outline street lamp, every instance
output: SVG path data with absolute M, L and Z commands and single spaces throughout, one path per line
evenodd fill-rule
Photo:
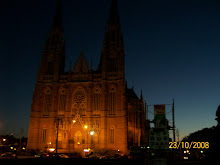
M 87 149 L 88 147 L 88 130 L 87 132 Z M 86 125 L 84 127 L 87 131 L 88 126 Z
M 94 139 L 95 131 L 91 130 L 90 132 L 91 138 L 91 147 L 93 147 L 93 142 L 94 144 L 93 139 Z
M 88 148 L 88 136 L 89 134 L 93 136 L 95 133 L 93 130 L 91 131 L 88 130 L 87 133 L 87 150 Z M 86 126 L 85 124 L 84 127 L 87 131 L 88 127 L 87 124 Z
M 95 132 L 94 131 L 90 131 L 90 135 L 94 135 Z
M 59 129 L 60 121 L 62 122 L 62 119 L 58 118 L 56 119 L 55 120 L 55 121 L 57 129 L 56 142 L 56 158 L 57 156 L 58 142 L 58 133 Z

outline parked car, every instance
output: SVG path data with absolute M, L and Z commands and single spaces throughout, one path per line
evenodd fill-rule
M 59 158 L 69 158 L 69 156 L 65 154 L 61 154 L 60 153 Z
M 51 153 L 41 153 L 40 156 L 40 158 L 55 158 L 57 156 L 55 154 Z M 35 155 L 35 157 L 36 157 L 36 156 Z
M 80 154 L 78 153 L 73 153 L 75 154 L 71 154 L 70 157 L 71 158 L 82 158 Z
M 16 156 L 16 154 L 14 154 L 11 152 L 7 152 L 2 154 L 1 153 L 1 158 L 4 159 L 14 159 Z

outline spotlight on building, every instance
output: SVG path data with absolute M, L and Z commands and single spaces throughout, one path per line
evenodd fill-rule
M 54 152 L 55 150 L 55 148 L 49 148 L 49 150 L 50 152 Z
M 89 152 L 89 149 L 84 149 L 84 152 Z

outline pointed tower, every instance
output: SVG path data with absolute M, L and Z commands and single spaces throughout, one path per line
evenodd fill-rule
M 114 75 L 118 78 L 124 78 L 124 52 L 123 39 L 118 11 L 117 4 L 117 0 L 112 0 L 111 5 L 109 19 L 105 30 L 103 46 L 102 50 L 100 63 L 99 65 L 99 69 L 102 73 L 103 74 L 103 78 L 107 78 L 110 75 Z
M 77 61 L 74 66 L 74 68 L 73 73 L 76 74 L 84 73 L 88 73 L 88 66 L 85 58 L 83 53 L 83 49 L 82 49 Z
M 63 37 L 62 15 L 62 11 L 61 0 L 58 0 L 54 18 L 53 22 L 50 29 L 49 37 L 46 38 L 45 41 L 42 53 L 40 70 L 39 75 L 40 73 L 38 80 L 45 80 L 45 76 L 51 75 L 49 76 L 54 80 L 58 80 L 58 75 L 64 72 L 65 60 L 65 43 Z
M 141 88 L 141 92 L 140 99 L 141 103 L 143 103 L 143 95 L 142 90 Z

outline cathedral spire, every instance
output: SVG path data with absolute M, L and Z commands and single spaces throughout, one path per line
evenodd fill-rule
M 71 74 L 72 70 L 71 61 L 70 59 L 69 68 L 69 74 Z
M 83 48 L 81 48 L 81 52 L 80 55 L 82 59 L 84 55 L 83 51 Z
M 92 72 L 92 59 L 91 57 L 90 66 L 90 72 Z
M 141 90 L 140 100 L 141 102 L 144 106 L 144 101 L 142 89 Z
M 106 78 L 107 75 L 110 75 L 109 72 L 113 73 L 114 71 L 116 79 L 117 78 L 124 78 L 124 52 L 123 39 L 120 22 L 117 4 L 117 0 L 112 0 L 111 3 L 109 18 L 107 24 L 105 31 L 103 45 L 102 51 L 101 58 L 98 70 L 100 70 L 103 74 L 103 78 Z
M 141 91 L 140 99 L 143 100 L 142 88 Z
M 77 61 L 76 62 L 74 66 L 74 71 L 72 72 L 77 73 L 88 73 L 88 66 L 85 58 L 83 53 L 83 49 L 81 49 L 81 52 L 79 56 Z
M 65 42 L 63 38 L 63 34 L 62 17 L 62 9 L 61 0 L 58 0 L 55 12 L 54 17 L 52 24 L 50 28 L 49 36 L 46 36 L 46 37 L 43 48 L 41 62 L 41 75 L 54 75 L 54 80 L 58 80 L 58 75 L 64 72 L 65 62 Z
M 55 12 L 54 17 L 50 30 L 49 38 L 48 39 L 48 43 L 49 43 L 48 45 L 49 47 L 64 48 L 64 46 L 63 33 L 62 16 L 62 5 L 61 0 L 58 0 L 57 3 L 56 9 Z
M 113 24 L 117 25 L 120 24 L 119 17 L 118 13 L 117 0 L 112 0 L 111 5 L 110 11 L 109 20 L 108 24 Z
M 54 18 L 53 23 L 51 27 L 52 28 L 56 28 L 60 30 L 63 30 L 62 23 L 62 5 L 61 0 L 58 0 L 57 3 L 57 5 Z
M 119 42 L 123 42 L 121 41 L 123 40 L 122 35 L 120 21 L 119 17 L 117 4 L 117 0 L 112 0 L 111 4 L 109 17 L 106 29 L 105 30 L 104 47 L 106 43 L 107 44 L 111 44 L 116 42 L 118 42 L 118 45 L 116 46 L 119 46 Z M 122 44 L 121 46 L 123 46 Z

